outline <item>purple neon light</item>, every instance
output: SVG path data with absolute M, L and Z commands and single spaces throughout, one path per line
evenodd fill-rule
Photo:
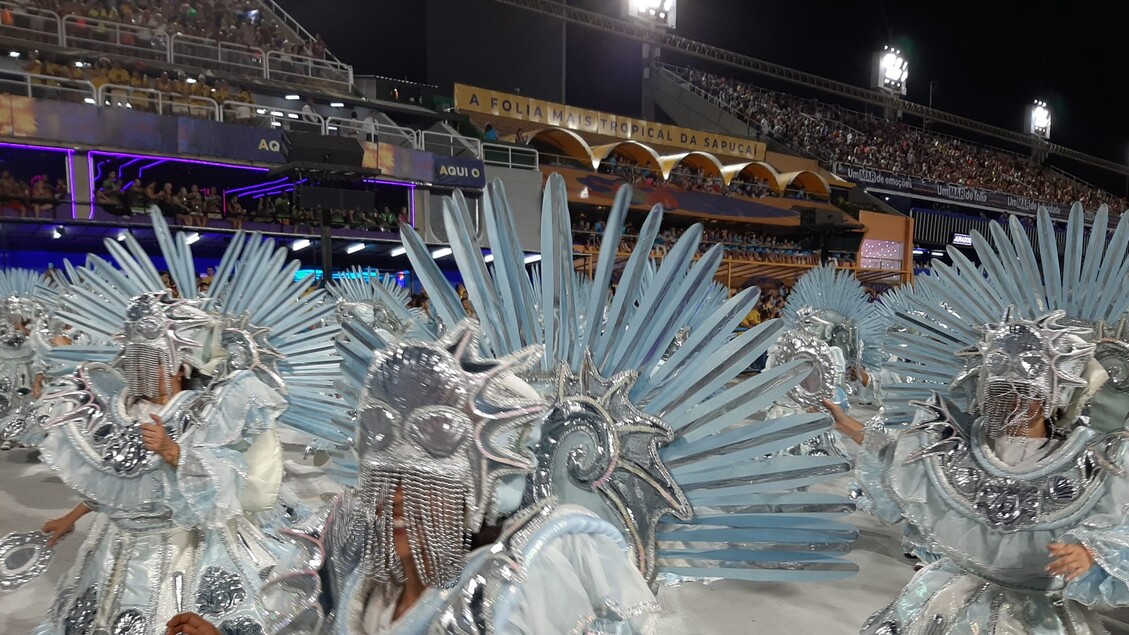
M 77 210 L 77 205 L 75 199 L 74 179 L 73 170 L 73 158 L 76 151 L 72 148 L 67 148 L 51 146 L 44 146 L 4 142 L 0 142 L 0 147 L 38 151 L 46 151 L 66 153 L 67 157 L 65 166 L 67 171 L 68 185 L 71 201 L 72 220 L 76 218 Z
M 163 159 L 157 161 L 151 162 L 139 169 L 137 178 L 141 179 L 145 170 L 165 163 L 169 161 L 168 159 Z
M 44 146 L 24 144 L 5 142 L 0 142 L 0 147 L 8 147 L 12 148 L 33 150 L 40 151 L 45 151 L 64 152 L 72 154 L 76 151 L 72 148 L 66 148 L 51 146 Z
M 123 153 L 96 151 L 90 151 L 89 154 L 94 155 L 115 157 L 134 158 L 161 160 L 212 166 L 263 172 L 269 171 L 269 168 L 211 161 L 173 157 L 164 157 L 152 155 L 144 155 L 129 153 Z
M 288 177 L 284 177 L 274 181 L 231 189 L 226 191 L 226 194 L 235 194 L 247 191 L 255 190 L 261 188 L 284 183 L 288 181 Z
M 264 184 L 260 186 L 256 186 L 249 188 L 239 188 L 239 197 L 250 196 L 253 198 L 260 198 L 253 195 L 262 194 L 267 191 L 272 192 L 280 188 L 284 188 L 289 187 L 291 191 L 297 186 L 309 181 L 308 177 L 293 183 L 287 182 L 272 182 L 272 184 Z M 228 190 L 229 194 L 237 190 Z
M 89 193 L 88 197 L 89 205 L 89 212 L 87 218 L 89 220 L 93 218 L 96 198 L 94 191 L 95 182 L 94 175 L 94 163 L 91 159 L 91 153 L 87 153 L 86 161 L 88 166 L 88 179 Z

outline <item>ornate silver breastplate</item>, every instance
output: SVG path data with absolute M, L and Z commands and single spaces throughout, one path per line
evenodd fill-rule
M 125 381 L 115 369 L 103 364 L 90 364 L 81 368 L 75 375 L 61 379 L 52 385 L 50 400 L 55 403 L 56 412 L 62 411 L 44 425 L 45 429 L 65 424 L 69 436 L 88 462 L 101 471 L 118 477 L 135 478 L 161 467 L 162 459 L 145 448 L 140 429 L 141 424 L 152 422 L 136 419 L 128 410 L 124 398 Z M 199 394 L 191 391 L 184 391 L 176 395 L 159 413 L 167 432 L 175 442 L 193 425 L 198 425 L 197 413 L 202 401 Z
M 1091 508 L 1097 501 L 1096 491 L 1101 488 L 1110 472 L 1119 471 L 1109 457 L 1114 457 L 1122 450 L 1123 436 L 1116 433 L 1095 439 L 1093 431 L 1084 427 L 1076 427 L 1069 437 L 1031 468 L 1014 469 L 996 457 L 980 425 L 936 396 L 923 406 L 935 416 L 914 428 L 927 433 L 929 440 L 923 448 L 911 454 L 907 461 L 927 460 L 930 468 L 930 477 L 950 500 L 993 530 L 1004 532 L 1022 531 L 1039 527 L 1050 529 Z

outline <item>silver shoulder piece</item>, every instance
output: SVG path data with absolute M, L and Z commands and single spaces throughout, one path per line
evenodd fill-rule
M 503 533 L 492 548 L 471 561 L 459 584 L 446 592 L 446 602 L 429 631 L 429 635 L 494 635 L 494 610 L 497 600 L 507 593 L 513 593 L 523 574 L 523 551 L 528 540 L 555 512 L 554 500 L 548 499 L 523 510 L 507 524 Z

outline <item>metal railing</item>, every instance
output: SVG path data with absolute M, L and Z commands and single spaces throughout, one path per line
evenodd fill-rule
M 353 83 L 353 70 L 351 66 L 330 60 L 325 60 L 276 51 L 269 51 L 266 57 L 265 77 L 295 84 L 307 84 L 313 82 L 324 83 L 344 92 L 349 92 Z
M 275 18 L 301 38 L 307 41 L 311 41 L 315 39 L 313 35 L 306 29 L 294 18 L 273 0 L 259 0 L 262 4 L 268 8 Z M 330 61 L 340 63 L 340 60 L 326 49 L 326 59 Z
M 54 43 L 60 46 L 139 59 L 231 73 L 241 73 L 292 84 L 315 85 L 346 93 L 351 92 L 354 80 L 352 67 L 329 56 L 323 59 L 198 37 L 177 33 L 171 35 L 159 29 L 74 15 L 61 16 L 53 12 L 28 8 L 9 2 L 0 2 L 0 8 L 13 15 L 12 24 L 0 26 L 0 34 L 37 43 Z
M 63 17 L 61 45 L 70 48 L 76 48 L 143 59 L 147 61 L 170 62 L 170 40 L 164 33 L 147 28 L 116 22 L 97 20 L 75 15 L 68 15 Z
M 48 10 L 25 6 L 9 2 L 0 2 L 0 9 L 8 14 L 11 18 L 11 23 L 0 25 L 0 35 L 44 43 L 52 43 L 60 41 L 62 32 L 62 20 L 59 14 Z
M 225 101 L 219 107 L 219 121 L 231 122 L 260 127 L 274 127 L 301 132 L 307 132 L 324 134 L 326 130 L 326 122 L 324 117 L 316 113 L 306 113 L 301 111 L 272 106 L 257 105 L 245 102 Z
M 97 103 L 97 90 L 91 82 L 82 80 L 75 80 L 47 75 L 31 74 L 20 71 L 0 70 L 0 91 L 11 94 L 17 94 L 32 98 L 37 98 L 89 103 L 93 104 Z
M 407 148 L 420 149 L 418 131 L 408 128 L 384 124 L 378 122 L 357 120 L 349 118 L 329 117 L 326 121 L 326 134 L 354 137 L 358 139 L 373 142 L 380 142 Z
M 262 49 L 229 42 L 218 42 L 208 39 L 176 33 L 170 40 L 170 62 L 197 67 L 223 68 L 230 71 L 251 74 L 261 74 L 265 66 L 265 54 Z
M 98 88 L 98 103 L 102 105 L 128 108 L 142 112 L 151 112 L 164 115 L 183 116 L 220 121 L 220 107 L 214 99 L 206 97 L 114 84 L 106 84 Z
M 427 130 L 420 133 L 421 149 L 438 155 L 454 157 L 463 156 L 470 154 L 477 158 L 482 157 L 482 143 L 480 139 L 431 130 Z
M 533 148 L 489 143 L 482 143 L 482 158 L 485 164 L 503 167 L 521 169 L 539 169 L 540 156 L 538 151 Z

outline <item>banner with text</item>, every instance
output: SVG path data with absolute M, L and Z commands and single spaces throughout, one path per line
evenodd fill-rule
M 459 84 L 455 84 L 455 106 L 461 111 L 492 115 L 528 122 L 533 125 L 564 128 L 575 132 L 597 134 L 628 140 L 740 158 L 750 161 L 762 161 L 765 157 L 766 148 L 764 143 L 729 136 L 710 133 L 590 110 Z
M 1069 210 L 1060 205 L 1031 199 L 1024 197 L 936 181 L 851 165 L 838 164 L 835 171 L 838 176 L 865 185 L 874 186 L 911 195 L 930 197 L 981 207 L 1017 212 L 1034 213 L 1041 207 L 1045 207 L 1053 215 L 1065 215 Z
M 486 186 L 485 165 L 482 160 L 459 157 L 449 157 L 436 155 L 434 161 L 434 175 L 432 181 L 437 186 L 456 188 L 469 188 L 482 189 Z

